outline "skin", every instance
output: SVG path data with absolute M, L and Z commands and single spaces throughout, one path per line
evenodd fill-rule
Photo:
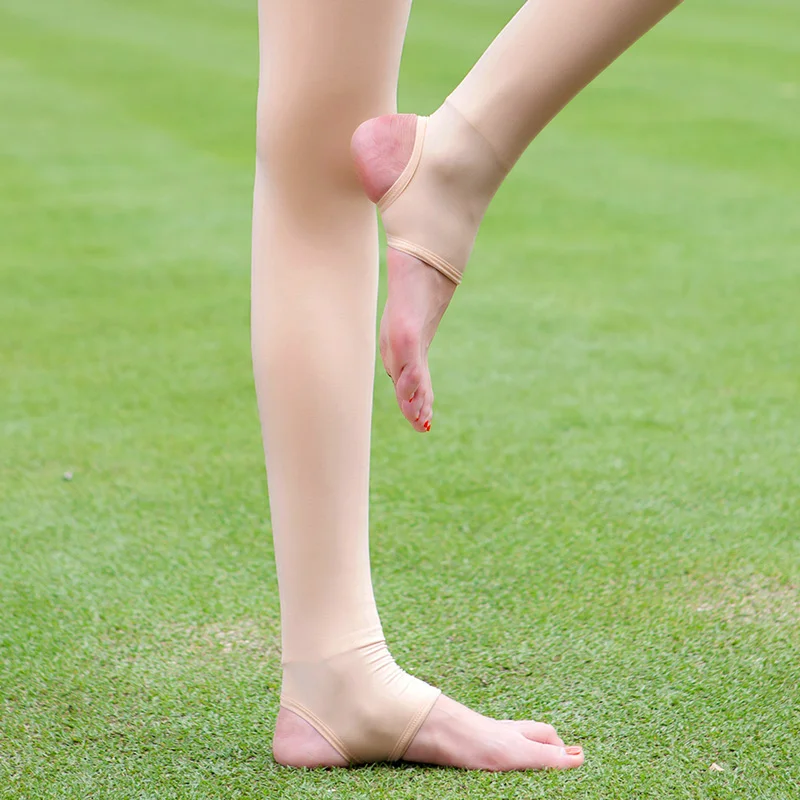
M 428 352 L 435 333 L 457 286 L 439 272 L 413 256 L 388 248 L 387 255 L 388 296 L 381 322 L 379 340 L 381 357 L 387 373 L 393 381 L 400 410 L 416 431 L 426 432 L 431 429 L 434 396 L 428 364 Z M 363 123 L 353 135 L 351 149 L 356 169 L 365 192 L 371 201 L 377 202 L 393 184 L 410 158 L 416 131 L 416 116 L 411 114 L 381 116 Z
M 566 747 L 552 726 L 534 721 L 494 720 L 477 713 L 442 694 L 403 757 L 405 761 L 450 767 L 498 772 L 552 768 L 565 769 L 582 766 L 584 759 L 582 748 L 576 746 Z M 347 762 L 315 729 L 291 711 L 280 708 L 273 743 L 273 755 L 279 764 L 296 767 L 345 767 Z
M 477 713 L 444 695 L 440 696 L 403 757 L 406 761 L 476 770 L 503 771 L 553 768 L 560 769 L 580 767 L 585 759 L 581 747 L 567 747 L 551 725 L 533 721 L 494 720 Z M 398 403 L 404 416 L 420 433 L 431 429 L 433 394 L 427 359 L 430 344 L 456 287 L 437 271 L 411 256 L 390 249 L 387 255 L 388 273 L 388 297 L 381 324 L 380 347 L 384 365 L 395 385 Z M 374 203 L 392 185 L 411 156 L 416 124 L 414 115 L 389 115 L 365 122 L 353 136 L 352 149 L 357 171 L 367 194 Z M 274 758 L 281 764 L 298 767 L 347 767 L 347 761 L 314 728 L 291 711 L 280 708 L 273 743 Z

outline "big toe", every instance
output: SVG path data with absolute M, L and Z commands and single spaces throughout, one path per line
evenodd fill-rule
M 524 764 L 523 769 L 570 769 L 579 767 L 585 762 L 582 748 L 575 746 L 565 747 L 537 742 L 528 740 L 525 750 L 520 753 Z
M 514 720 L 505 722 L 519 731 L 528 739 L 532 741 L 560 746 L 564 746 L 564 743 L 553 726 L 545 723 L 525 720 Z

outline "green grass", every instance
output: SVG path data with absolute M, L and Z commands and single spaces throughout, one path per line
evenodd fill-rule
M 434 347 L 437 418 L 432 436 L 416 436 L 402 420 L 382 372 L 376 389 L 372 522 L 376 591 L 391 645 L 401 664 L 487 714 L 545 718 L 588 751 L 586 767 L 570 774 L 475 774 L 402 766 L 313 773 L 278 768 L 270 756 L 270 733 L 279 702 L 278 604 L 248 346 L 249 236 L 257 51 L 253 0 L 3 1 L 0 10 L 0 427 L 0 798 L 515 798 L 797 798 L 800 794 L 800 134 L 799 8 L 794 0 L 689 2 L 591 87 L 543 134 L 502 189 L 488 216 L 467 276 Z M 401 89 L 403 109 L 431 111 L 517 6 L 509 0 L 419 0 L 413 12 Z

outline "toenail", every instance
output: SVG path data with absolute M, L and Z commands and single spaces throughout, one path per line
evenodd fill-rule
M 423 426 L 426 431 L 430 431 L 431 427 L 431 423 L 430 421 L 426 421 Z
M 565 749 L 565 753 L 569 755 L 579 755 L 583 752 L 581 746 L 570 746 Z

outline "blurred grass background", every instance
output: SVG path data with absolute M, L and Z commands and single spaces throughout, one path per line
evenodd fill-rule
M 571 774 L 486 775 L 408 767 L 313 773 L 279 769 L 270 758 L 270 734 L 278 699 L 278 606 L 248 344 L 249 234 L 257 57 L 255 3 L 242 0 L 142 0 L 133 5 L 101 0 L 1 0 L 0 5 L 0 618 L 0 797 L 7 798 L 751 798 L 797 798 L 800 793 L 800 146 L 800 7 L 791 0 L 689 2 L 597 81 L 539 138 L 500 192 L 487 217 L 468 275 L 433 347 L 438 416 L 432 436 L 413 435 L 395 408 L 390 384 L 379 371 L 375 411 L 372 521 L 376 589 L 390 643 L 401 664 L 486 714 L 544 718 L 587 749 L 587 766 Z M 412 15 L 400 96 L 402 110 L 431 112 L 518 6 L 508 0 L 418 0 Z

